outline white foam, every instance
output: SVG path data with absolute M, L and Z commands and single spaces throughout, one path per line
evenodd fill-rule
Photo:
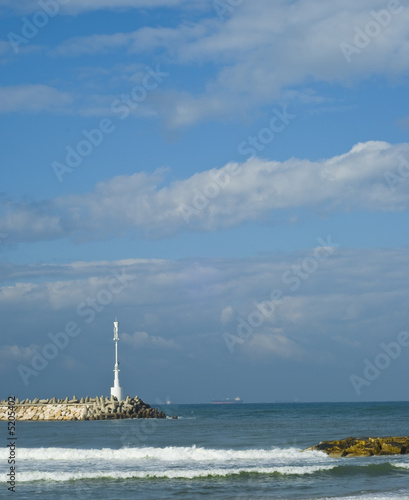
M 322 500 L 409 500 L 409 494 L 407 493 L 398 494 L 396 493 L 377 493 L 379 494 L 374 493 L 356 496 L 338 497 L 327 497 Z
M 409 462 L 394 462 L 396 463 L 391 464 L 395 467 L 409 469 Z
M 275 448 L 269 450 L 263 449 L 238 450 L 230 449 L 212 449 L 193 446 L 189 447 L 167 447 L 163 448 L 147 447 L 138 448 L 134 447 L 117 449 L 106 448 L 100 449 L 46 448 L 17 448 L 17 459 L 22 462 L 29 461 L 65 461 L 72 462 L 100 460 L 111 461 L 134 461 L 155 460 L 165 462 L 203 462 L 208 461 L 222 463 L 237 461 L 273 461 L 281 464 L 296 460 L 306 462 L 312 459 L 316 462 L 328 462 L 327 456 L 315 451 L 302 452 L 296 448 L 289 448 L 285 449 Z M 0 454 L 0 459 L 6 458 L 5 449 Z
M 214 449 L 192 446 L 190 447 L 135 447 L 116 449 L 107 448 L 99 449 L 55 448 L 18 448 L 16 458 L 20 464 L 18 478 L 21 482 L 45 480 L 54 481 L 65 481 L 85 479 L 112 478 L 122 479 L 133 478 L 147 479 L 152 478 L 188 479 L 210 477 L 225 477 L 244 473 L 298 475 L 311 474 L 323 470 L 329 470 L 337 466 L 337 461 L 315 451 L 303 452 L 297 448 L 247 449 L 243 450 L 227 449 Z
M 207 477 L 224 477 L 246 473 L 270 474 L 277 473 L 285 475 L 300 475 L 311 474 L 323 470 L 330 470 L 334 466 L 320 466 L 294 467 L 288 466 L 286 467 L 261 467 L 253 468 L 249 467 L 239 468 L 220 468 L 220 467 L 201 469 L 177 469 L 155 470 L 129 471 L 126 472 L 118 470 L 96 471 L 80 471 L 66 472 L 58 471 L 54 472 L 34 471 L 20 472 L 18 478 L 19 482 L 27 482 L 45 480 L 50 481 L 63 482 L 75 480 L 88 479 L 110 478 L 119 479 L 127 479 L 136 478 L 143 479 L 156 478 L 179 479 L 191 479 Z

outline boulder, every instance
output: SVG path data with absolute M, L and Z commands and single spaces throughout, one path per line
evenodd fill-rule
M 392 438 L 394 440 L 382 443 L 380 453 L 378 454 L 382 455 L 409 454 L 409 438 L 406 438 L 406 442 L 398 439 Z
M 307 448 L 307 450 L 313 450 L 322 451 L 332 457 L 361 457 L 377 455 L 384 455 L 409 454 L 409 437 L 383 437 L 377 438 L 369 437 L 361 438 L 349 437 L 344 439 L 332 441 L 325 441 L 321 442 L 317 445 Z

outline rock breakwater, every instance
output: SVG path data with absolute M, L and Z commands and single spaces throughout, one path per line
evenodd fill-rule
M 104 396 L 91 398 L 89 396 L 78 399 L 74 396 L 70 399 L 67 397 L 63 399 L 52 398 L 48 399 L 40 399 L 36 398 L 32 400 L 26 399 L 20 401 L 16 398 L 14 403 L 15 411 L 15 419 L 19 421 L 62 421 L 85 420 L 126 419 L 135 418 L 166 418 L 165 414 L 156 408 L 153 408 L 136 396 L 134 397 L 127 396 L 125 400 L 119 401 L 114 397 L 109 398 Z M 7 420 L 9 407 L 6 399 L 0 402 L 0 420 Z
M 409 437 L 381 437 L 377 438 L 369 437 L 361 438 L 349 437 L 344 439 L 332 441 L 325 441 L 306 449 L 322 451 L 333 457 L 361 457 L 377 455 L 386 455 L 409 454 Z

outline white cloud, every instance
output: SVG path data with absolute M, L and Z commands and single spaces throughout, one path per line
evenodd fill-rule
M 85 54 L 95 54 L 113 51 L 125 48 L 131 53 L 146 53 L 158 49 L 173 52 L 172 48 L 196 39 L 206 32 L 205 28 L 200 25 L 190 26 L 182 26 L 178 28 L 158 28 L 144 27 L 132 32 L 120 32 L 112 34 L 99 34 L 87 36 L 74 37 L 64 42 L 51 51 L 52 55 L 73 57 Z
M 164 88 L 156 93 L 154 114 L 161 115 L 170 128 L 186 127 L 199 121 L 251 113 L 260 106 L 280 101 L 313 95 L 315 105 L 326 96 L 313 94 L 315 82 L 338 83 L 345 85 L 377 75 L 394 78 L 407 74 L 409 65 L 409 9 L 405 8 L 398 14 L 391 14 L 391 20 L 366 47 L 353 54 L 349 64 L 339 46 L 343 43 L 354 44 L 355 28 L 365 29 L 366 24 L 374 21 L 373 13 L 385 9 L 388 5 L 382 0 L 355 2 L 338 0 L 324 4 L 318 0 L 298 0 L 294 2 L 256 0 L 243 2 L 225 22 L 221 22 L 215 11 L 198 21 L 181 23 L 178 27 L 158 27 L 146 26 L 134 31 L 75 37 L 67 40 L 48 52 L 53 55 L 73 56 L 126 51 L 130 55 L 142 53 L 165 58 L 167 70 L 178 72 L 181 67 L 196 73 L 204 63 L 209 68 L 200 88 L 191 89 L 189 76 L 179 88 Z M 74 97 L 45 85 L 26 85 L 21 87 L 3 89 L 0 95 L 3 105 L 0 110 L 59 111 L 66 112 Z M 71 0 L 61 11 L 67 13 L 108 8 L 139 8 L 164 6 L 185 9 L 200 7 L 212 10 L 211 2 L 205 7 L 199 2 L 171 1 L 95 0 L 91 2 Z M 81 96 L 74 111 L 87 116 L 100 116 L 109 112 L 109 106 L 89 105 L 89 96 Z M 19 5 L 23 9 L 38 8 L 37 2 L 28 1 Z M 105 95 L 94 95 L 91 99 L 105 101 L 111 97 Z M 9 49 L 4 45 L 0 45 L 0 53 Z M 3 0 L 3 5 L 11 6 L 11 2 Z
M 270 292 L 280 288 L 285 299 L 276 304 L 276 310 L 264 319 L 258 333 L 283 335 L 285 330 L 298 330 L 298 342 L 306 331 L 313 336 L 328 334 L 332 339 L 337 337 L 345 324 L 359 328 L 363 320 L 387 324 L 388 316 L 385 312 L 406 311 L 402 306 L 408 291 L 407 258 L 406 249 L 349 250 L 339 247 L 325 260 L 319 262 L 316 269 L 294 289 L 293 284 L 286 276 L 306 258 L 314 255 L 314 250 L 239 260 L 231 259 L 211 259 L 192 261 L 140 260 L 85 262 L 61 265 L 37 265 L 23 266 L 4 264 L 0 267 L 3 285 L 0 289 L 0 307 L 4 313 L 21 309 L 31 313 L 37 311 L 57 312 L 57 316 L 65 311 L 74 312 L 78 304 L 89 298 L 99 297 L 98 292 L 109 287 L 114 275 L 129 277 L 123 292 L 115 294 L 114 302 L 104 306 L 141 308 L 143 314 L 136 319 L 144 327 L 125 337 L 130 343 L 162 345 L 160 329 L 171 328 L 170 318 L 178 317 L 176 328 L 190 329 L 192 325 L 200 326 L 204 319 L 223 329 L 229 321 L 228 329 L 233 328 L 241 316 L 246 322 L 258 303 L 270 300 Z M 334 330 L 322 331 L 314 325 L 328 322 L 333 326 Z M 361 334 L 372 335 L 370 329 L 364 328 Z M 272 324 L 280 330 L 271 331 Z M 8 268 L 8 274 L 4 274 L 3 268 Z M 104 303 L 107 296 L 101 295 Z
M 0 372 L 5 373 L 10 373 L 11 369 L 15 367 L 17 363 L 25 363 L 31 360 L 34 354 L 38 349 L 39 346 L 33 344 L 27 347 L 15 345 L 6 345 L 0 346 Z
M 389 5 L 383 0 L 367 0 L 360 2 L 338 0 L 324 4 L 319 0 L 299 0 L 295 2 L 255 0 L 244 2 L 232 11 L 231 16 L 222 23 L 216 15 L 204 18 L 199 22 L 182 24 L 176 28 L 160 27 L 145 27 L 130 33 L 102 34 L 68 40 L 54 50 L 58 54 L 74 55 L 126 49 L 131 53 L 143 51 L 167 52 L 167 63 L 190 66 L 195 72 L 200 64 L 206 63 L 214 66 L 213 76 L 207 76 L 203 83 L 204 91 L 193 91 L 188 87 L 164 91 L 158 109 L 165 111 L 168 124 L 172 127 L 186 126 L 201 120 L 248 112 L 258 106 L 289 97 L 301 85 L 312 87 L 315 82 L 340 83 L 348 85 L 353 81 L 365 79 L 373 75 L 380 75 L 388 78 L 407 74 L 409 65 L 409 9 L 403 7 L 399 14 L 390 14 L 390 22 L 380 28 L 379 35 L 369 38 L 369 43 L 352 54 L 349 64 L 341 48 L 342 43 L 355 44 L 356 27 L 364 31 L 368 23 L 374 22 L 374 13 L 384 10 Z
M 234 310 L 232 306 L 226 306 L 221 312 L 221 322 L 222 324 L 226 324 L 230 322 L 232 320 L 234 312 Z
M 21 85 L 4 87 L 0 87 L 0 113 L 17 112 L 34 112 L 45 111 L 58 112 L 66 109 L 69 104 L 73 102 L 73 96 L 66 92 L 62 92 L 50 86 L 38 84 L 34 85 L 29 84 L 25 85 Z
M 8 242 L 43 240 L 67 237 L 75 239 L 92 240 L 121 235 L 130 230 L 139 230 L 145 237 L 158 238 L 170 236 L 182 231 L 209 231 L 236 226 L 248 221 L 262 221 L 277 214 L 280 220 L 283 211 L 304 208 L 318 210 L 322 213 L 343 212 L 352 210 L 395 211 L 407 209 L 409 202 L 409 148 L 408 144 L 395 145 L 374 141 L 355 145 L 348 153 L 331 158 L 313 162 L 293 158 L 282 163 L 254 158 L 240 165 L 232 164 L 196 174 L 188 179 L 176 181 L 165 187 L 161 187 L 165 173 L 159 170 L 153 174 L 137 173 L 130 176 L 120 176 L 98 184 L 93 193 L 61 197 L 41 203 L 4 203 L 0 220 L 0 231 L 9 234 Z M 392 175 L 392 182 L 384 176 Z
M 282 334 L 278 333 L 254 333 L 247 343 L 242 344 L 242 348 L 251 355 L 266 357 L 275 356 L 283 358 L 301 358 L 303 354 L 303 349 L 294 341 Z
M 348 347 L 348 348 L 352 348 L 355 349 L 359 348 L 361 344 L 356 340 L 351 340 L 345 337 L 339 336 L 335 336 L 331 339 L 335 342 L 339 343 Z
M 70 0 L 67 2 L 58 2 L 60 9 L 58 13 L 63 14 L 75 15 L 84 12 L 102 10 L 121 10 L 130 9 L 153 8 L 164 7 L 173 8 L 185 4 L 188 0 L 89 0 L 85 2 L 81 0 Z M 6 7 L 17 13 L 28 13 L 40 10 L 38 0 L 19 0 L 19 3 L 12 0 L 0 0 L 0 7 Z M 189 0 L 190 3 L 196 4 L 200 0 Z
M 250 109 L 258 104 L 264 104 L 282 97 L 286 89 L 305 84 L 307 79 L 311 82 L 340 82 L 348 85 L 352 80 L 361 80 L 375 74 L 389 76 L 407 74 L 409 58 L 409 9 L 402 8 L 400 13 L 391 15 L 391 22 L 381 29 L 379 35 L 371 39 L 367 46 L 353 55 L 349 65 L 340 47 L 341 42 L 354 43 L 355 26 L 365 30 L 367 23 L 373 21 L 371 12 L 386 8 L 387 4 L 383 0 L 362 2 L 340 1 L 323 3 L 318 0 L 301 0 L 294 2 L 259 0 L 255 2 L 244 2 L 234 12 L 231 18 L 221 25 L 207 25 L 206 33 L 195 40 L 179 47 L 179 59 L 186 62 L 199 61 L 212 62 L 221 66 L 216 78 L 207 82 L 206 92 L 202 95 L 191 95 L 189 100 L 182 94 L 168 113 L 173 125 L 188 124 L 203 118 L 208 118 L 209 111 L 202 101 L 224 102 L 224 106 L 231 114 L 235 107 Z M 177 114 L 181 101 L 185 103 L 184 114 L 190 116 L 190 122 Z M 214 117 L 219 112 L 215 108 Z
M 151 347 L 149 348 L 166 349 L 177 349 L 179 348 L 173 339 L 168 340 L 162 337 L 158 336 L 151 336 L 145 332 L 136 332 L 131 335 L 124 333 L 121 335 L 121 339 L 127 344 L 131 346 L 136 349 Z
M 38 349 L 38 346 L 22 347 L 15 345 L 6 345 L 1 347 L 0 352 L 0 357 L 4 359 L 5 358 L 23 360 L 31 358 L 35 349 Z
M 129 35 L 124 33 L 118 33 L 113 35 L 95 35 L 84 37 L 76 37 L 68 40 L 51 52 L 53 55 L 74 56 L 85 54 L 91 54 L 108 50 L 117 50 L 129 43 Z
M 48 333 L 63 332 L 65 323 L 75 321 L 83 333 L 71 341 L 85 357 L 80 362 L 87 364 L 87 350 L 92 353 L 110 349 L 112 320 L 117 315 L 121 325 L 121 356 L 132 356 L 143 351 L 152 356 L 169 355 L 178 363 L 187 357 L 196 358 L 213 366 L 238 359 L 244 362 L 269 362 L 273 358 L 287 362 L 330 365 L 335 369 L 359 363 L 372 352 L 379 352 L 379 344 L 392 342 L 409 322 L 407 303 L 409 289 L 407 249 L 347 249 L 340 247 L 294 290 L 284 276 L 313 254 L 313 249 L 294 253 L 280 253 L 237 260 L 232 258 L 179 261 L 131 260 L 119 262 L 106 261 L 60 265 L 22 266 L 1 264 L 0 271 L 7 266 L 10 272 L 3 280 L 4 285 L 0 287 L 0 309 L 4 332 L 12 332 L 14 348 L 3 335 L 4 346 L 0 350 L 0 365 L 15 369 L 17 362 L 27 363 L 32 357 L 33 344 L 43 346 L 50 341 Z M 108 287 L 113 271 L 122 273 L 122 268 L 126 275 L 136 276 L 122 293 L 117 294 L 111 303 L 99 291 Z M 275 306 L 274 313 L 255 325 L 255 304 L 270 300 L 271 291 L 282 290 L 284 300 Z M 253 326 L 251 331 L 234 346 L 234 351 L 231 355 L 222 334 L 240 335 L 239 317 Z M 89 307 L 96 311 L 95 320 L 88 322 L 86 317 L 78 315 L 77 306 L 89 296 L 92 300 Z M 225 325 L 220 321 L 223 309 L 230 320 Z M 232 304 L 235 315 L 230 316 Z

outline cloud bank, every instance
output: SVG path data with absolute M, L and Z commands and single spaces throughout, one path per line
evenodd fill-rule
M 0 233 L 9 234 L 6 243 L 48 240 L 66 237 L 76 240 L 96 240 L 110 236 L 120 236 L 131 230 L 147 238 L 165 238 L 184 231 L 208 231 L 237 226 L 248 221 L 282 220 L 284 215 L 301 208 L 325 214 L 355 210 L 382 211 L 402 211 L 409 207 L 409 144 L 392 145 L 384 142 L 357 143 L 348 153 L 315 162 L 293 158 L 283 162 L 251 158 L 243 163 L 231 163 L 219 168 L 198 173 L 189 178 L 164 185 L 166 178 L 165 171 L 159 169 L 155 174 L 138 173 L 128 176 L 120 176 L 98 183 L 94 191 L 86 194 L 67 196 L 36 202 L 2 200 L 1 204 Z
M 339 0 L 324 4 L 318 0 L 279 1 L 257 0 L 252 2 L 245 1 L 236 7 L 227 10 L 227 14 L 220 19 L 216 10 L 200 22 L 186 23 L 174 28 L 164 27 L 146 27 L 127 33 L 102 34 L 69 39 L 53 50 L 53 54 L 61 56 L 78 56 L 126 50 L 130 56 L 141 53 L 165 56 L 168 65 L 191 68 L 200 72 L 200 66 L 205 64 L 214 69 L 204 76 L 203 92 L 193 91 L 188 88 L 163 91 L 158 109 L 164 112 L 169 127 L 187 126 L 202 120 L 213 119 L 251 111 L 253 107 L 290 98 L 304 98 L 299 86 L 314 89 L 314 83 L 350 85 L 375 75 L 391 79 L 407 75 L 409 64 L 409 10 L 397 0 L 386 2 L 382 0 L 357 2 Z
M 317 88 L 317 84 L 348 86 L 375 76 L 396 81 L 408 75 L 409 59 L 409 9 L 398 0 L 366 0 L 358 3 L 351 0 L 338 0 L 326 4 L 318 0 L 276 1 L 264 0 L 244 1 L 221 16 L 210 1 L 204 8 L 203 2 L 189 2 L 181 0 L 134 1 L 95 0 L 91 2 L 72 0 L 61 7 L 61 12 L 78 15 L 89 10 L 110 9 L 151 9 L 169 6 L 186 17 L 177 27 L 160 26 L 148 26 L 129 32 L 102 33 L 66 39 L 56 47 L 48 47 L 48 55 L 59 58 L 121 53 L 134 62 L 136 56 L 143 56 L 148 65 L 154 60 L 166 61 L 167 70 L 175 74 L 192 70 L 193 81 L 201 74 L 202 86 L 192 89 L 187 78 L 176 90 L 169 81 L 156 97 L 155 112 L 162 117 L 170 128 L 184 127 L 204 120 L 232 117 L 251 113 L 260 106 L 293 99 L 325 99 L 325 85 Z M 61 101 L 61 113 L 82 113 L 88 99 L 86 85 L 76 98 L 77 104 L 73 109 L 68 102 Z M 38 3 L 26 0 L 17 4 L 24 11 L 38 9 Z M 196 8 L 202 8 L 207 12 L 200 21 L 188 15 Z M 4 0 L 0 5 L 16 9 L 16 2 Z M 102 102 L 110 94 L 91 96 Z M 118 75 L 128 85 L 126 72 Z M 95 115 L 101 114 L 101 109 L 94 108 Z M 108 104 L 104 113 L 110 113 Z M 206 67 L 206 72 L 201 72 L 201 67 Z
M 119 312 L 126 329 L 120 337 L 130 350 L 163 350 L 198 354 L 201 348 L 209 354 L 215 349 L 221 355 L 230 355 L 223 338 L 224 332 L 237 336 L 242 323 L 252 324 L 251 315 L 261 303 L 269 301 L 273 290 L 281 290 L 282 298 L 259 325 L 253 325 L 252 330 L 244 341 L 235 346 L 234 354 L 251 358 L 277 357 L 299 360 L 305 357 L 315 362 L 319 356 L 313 353 L 332 352 L 327 359 L 320 359 L 324 364 L 335 359 L 333 345 L 354 355 L 370 350 L 368 346 L 397 335 L 397 330 L 407 327 L 408 270 L 406 249 L 389 249 L 353 250 L 343 248 L 341 244 L 328 259 L 320 261 L 314 270 L 296 282 L 295 276 L 301 276 L 303 262 L 314 254 L 313 248 L 289 254 L 272 254 L 264 257 L 240 259 L 170 260 L 145 260 L 129 259 L 125 261 L 76 262 L 64 265 L 0 265 L 0 308 L 6 324 L 11 320 L 14 326 L 13 339 L 14 345 L 3 349 L 2 356 L 21 358 L 29 356 L 33 344 L 40 345 L 46 332 L 61 329 L 66 321 L 76 321 L 84 331 L 99 338 L 99 328 L 94 329 L 94 324 L 100 325 Z M 38 326 L 27 329 L 25 317 L 34 318 L 38 315 L 42 318 Z M 87 313 L 92 308 L 94 315 Z

